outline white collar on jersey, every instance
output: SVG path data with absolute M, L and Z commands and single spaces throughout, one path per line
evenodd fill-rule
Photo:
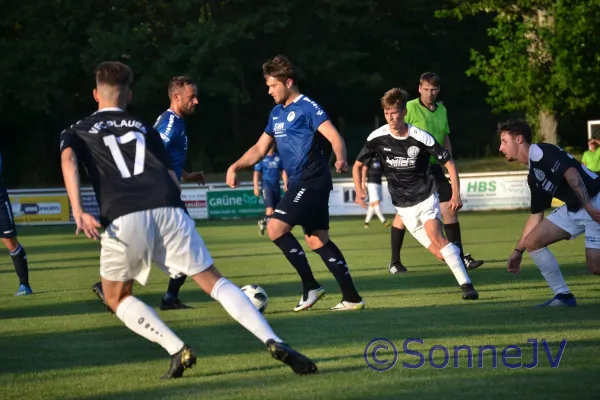
M 106 107 L 101 109 L 97 111 L 96 112 L 96 113 L 100 112 L 111 111 L 119 111 L 123 112 L 124 110 L 118 107 Z
M 294 103 L 298 102 L 303 96 L 304 98 L 304 95 L 303 94 L 299 94 L 298 97 L 293 100 Z

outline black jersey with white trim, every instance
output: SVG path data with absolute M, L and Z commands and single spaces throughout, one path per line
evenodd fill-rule
M 574 212 L 580 210 L 582 206 L 575 193 L 566 180 L 564 173 L 571 167 L 575 168 L 579 173 L 591 198 L 598 194 L 600 190 L 600 177 L 586 167 L 561 148 L 555 145 L 546 143 L 539 143 L 530 145 L 529 154 L 529 166 L 528 183 L 531 194 L 531 214 L 539 213 L 551 207 L 553 197 L 562 201 L 566 204 L 569 211 Z
M 372 132 L 356 160 L 365 163 L 375 155 L 379 157 L 383 171 L 388 183 L 388 188 L 394 205 L 398 207 L 408 207 L 418 204 L 426 199 L 437 190 L 437 184 L 430 172 L 431 165 L 429 161 L 430 156 L 434 156 L 442 165 L 451 159 L 450 153 L 443 147 L 437 143 L 433 136 L 423 130 L 408 124 L 408 134 L 402 138 L 392 135 L 387 124 Z
M 68 148 L 72 148 L 85 168 L 92 184 L 100 209 L 100 222 L 105 227 L 118 217 L 135 212 L 162 207 L 183 207 L 179 189 L 175 181 L 167 171 L 172 168 L 170 159 L 158 132 L 150 125 L 145 124 L 135 117 L 122 110 L 110 108 L 99 111 L 83 119 L 62 132 L 60 136 L 60 148 L 61 152 Z

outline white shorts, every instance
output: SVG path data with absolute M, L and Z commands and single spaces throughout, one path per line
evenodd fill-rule
M 551 222 L 560 228 L 566 231 L 571 235 L 571 240 L 585 233 L 585 248 L 600 249 L 600 224 L 594 221 L 584 209 L 574 212 L 568 211 L 567 206 L 562 205 L 551 212 L 546 218 Z M 591 199 L 592 204 L 597 208 L 600 208 L 600 194 Z
M 425 222 L 432 219 L 441 219 L 440 205 L 437 191 L 420 203 L 410 207 L 396 207 L 396 211 L 401 218 L 407 230 L 426 248 L 427 248 L 432 244 L 426 232 L 424 226 Z
M 195 228 L 195 223 L 183 209 L 179 208 L 164 207 L 127 214 L 116 219 L 109 225 L 101 236 L 100 274 L 104 278 L 111 281 L 126 282 L 134 279 L 142 285 L 147 283 L 152 262 L 174 279 L 183 275 L 192 276 L 207 269 L 213 265 L 213 261 L 202 239 Z
M 381 202 L 382 198 L 382 185 L 377 183 L 367 183 L 368 200 L 370 204 L 371 203 L 377 201 Z

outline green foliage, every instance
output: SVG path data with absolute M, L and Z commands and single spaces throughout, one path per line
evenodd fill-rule
M 532 116 L 543 110 L 561 115 L 584 109 L 597 102 L 599 85 L 597 77 L 600 73 L 600 28 L 600 2 L 567 0 L 555 1 L 540 0 L 514 1 L 487 0 L 453 2 L 456 7 L 436 13 L 440 17 L 452 17 L 461 19 L 468 15 L 487 13 L 494 15 L 495 26 L 488 30 L 488 35 L 495 41 L 486 54 L 474 48 L 471 52 L 472 67 L 467 70 L 468 76 L 476 76 L 489 87 L 488 101 L 496 111 L 519 111 Z

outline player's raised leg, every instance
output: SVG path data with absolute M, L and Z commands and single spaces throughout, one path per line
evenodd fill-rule
M 271 219 L 267 229 L 269 237 L 274 244 L 279 248 L 290 263 L 296 270 L 302 282 L 302 295 L 298 304 L 293 311 L 300 311 L 312 307 L 325 293 L 324 288 L 318 283 L 313 274 L 305 253 L 301 245 L 291 232 L 293 226 L 285 221 L 296 216 L 292 213 L 278 209 L 280 212 L 276 212 Z M 284 196 L 282 201 L 279 206 L 279 207 L 286 207 L 281 204 L 286 201 L 292 194 L 289 190 Z M 281 211 L 285 213 L 281 215 Z
M 213 260 L 201 237 L 195 229 L 193 220 L 179 209 L 156 209 L 153 212 L 158 222 L 161 241 L 154 250 L 153 259 L 158 266 L 171 274 L 182 273 L 192 277 L 200 288 L 221 304 L 228 314 L 265 344 L 274 358 L 287 364 L 298 374 L 315 373 L 317 369 L 314 362 L 285 344 L 273 331 L 269 324 L 239 287 L 220 274 L 213 264 Z
M 336 280 L 342 292 L 342 301 L 330 309 L 333 311 L 344 311 L 359 310 L 365 308 L 365 303 L 355 287 L 346 261 L 342 253 L 332 240 L 330 239 L 328 230 L 315 230 L 305 229 L 305 238 L 310 248 L 320 256 L 325 264 Z

